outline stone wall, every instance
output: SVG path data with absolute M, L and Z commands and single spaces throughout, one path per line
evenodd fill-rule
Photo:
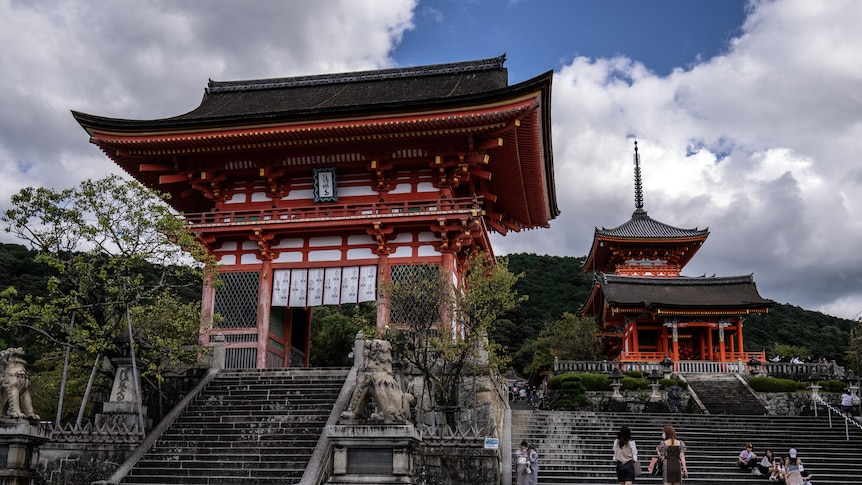
M 499 485 L 501 481 L 499 450 L 485 449 L 483 440 L 442 443 L 426 441 L 419 445 L 414 456 L 414 482 L 418 485 Z

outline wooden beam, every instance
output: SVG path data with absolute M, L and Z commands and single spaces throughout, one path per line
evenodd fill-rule
M 154 172 L 169 171 L 173 171 L 174 167 L 169 165 L 151 164 L 139 164 L 139 171 L 144 172 Z
M 484 170 L 477 167 L 474 167 L 471 169 L 471 173 L 476 176 L 483 179 L 490 181 L 492 177 L 492 173 L 489 171 Z
M 491 139 L 483 140 L 479 141 L 475 146 L 475 151 L 483 151 L 491 149 L 498 148 L 503 146 L 503 137 L 496 137 Z
M 188 176 L 181 174 L 173 174 L 171 175 L 165 175 L 159 176 L 159 184 L 166 184 L 184 182 L 188 181 Z
M 492 219 L 488 219 L 486 222 L 490 227 L 502 235 L 506 235 L 508 233 L 508 229 L 503 226 L 503 225 Z

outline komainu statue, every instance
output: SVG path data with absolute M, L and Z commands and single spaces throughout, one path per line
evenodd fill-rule
M 370 399 L 373 398 L 376 405 L 376 411 L 370 415 L 370 421 L 381 421 L 388 423 L 409 421 L 410 415 L 410 408 L 415 402 L 414 396 L 408 393 L 403 393 L 400 387 L 393 377 L 392 372 L 392 357 L 390 341 L 376 339 L 365 342 L 363 353 L 363 365 L 357 372 L 355 387 L 346 411 L 341 413 L 342 419 L 355 419 L 363 415 Z
M 34 413 L 29 389 L 30 379 L 25 367 L 26 362 L 22 357 L 24 353 L 23 348 L 8 348 L 0 353 L 0 402 L 2 406 L 0 414 L 13 418 L 25 418 L 39 421 L 39 416 Z

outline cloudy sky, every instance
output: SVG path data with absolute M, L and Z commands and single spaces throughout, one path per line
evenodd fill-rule
M 761 294 L 776 301 L 850 318 L 862 311 L 862 33 L 862 1 L 629 0 L 366 0 L 280 1 L 0 0 L 0 208 L 8 206 L 10 195 L 27 186 L 69 187 L 86 178 L 99 178 L 116 171 L 73 120 L 69 110 L 120 118 L 147 119 L 178 115 L 197 107 L 207 80 L 255 79 L 450 62 L 507 55 L 510 84 L 553 70 L 553 138 L 558 202 L 562 212 L 549 229 L 494 238 L 497 255 L 514 252 L 582 256 L 588 252 L 595 226 L 612 228 L 628 220 L 634 208 L 631 143 L 638 139 L 643 167 L 645 207 L 652 218 L 681 228 L 708 227 L 712 235 L 686 269 L 686 275 L 737 275 L 754 273 Z

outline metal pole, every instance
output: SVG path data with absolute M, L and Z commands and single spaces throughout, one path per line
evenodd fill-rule
M 130 352 L 132 363 L 133 377 L 136 395 L 136 401 L 138 416 L 139 434 L 145 434 L 144 421 L 142 409 L 142 399 L 140 386 L 138 369 L 136 363 L 134 344 L 130 314 L 128 306 L 126 306 L 127 326 L 129 334 L 129 338 Z
M 67 380 L 67 376 L 69 364 L 71 347 L 71 342 L 68 341 L 71 337 L 72 330 L 73 330 L 76 312 L 73 310 L 71 318 L 65 353 L 64 365 L 61 380 L 56 418 L 54 425 L 55 428 L 59 427 L 61 420 L 65 389 Z
M 90 377 L 88 381 L 76 421 L 76 427 L 80 427 L 83 416 L 84 411 L 89 398 L 89 396 L 97 369 L 102 356 L 102 354 L 98 353 L 93 366 Z

